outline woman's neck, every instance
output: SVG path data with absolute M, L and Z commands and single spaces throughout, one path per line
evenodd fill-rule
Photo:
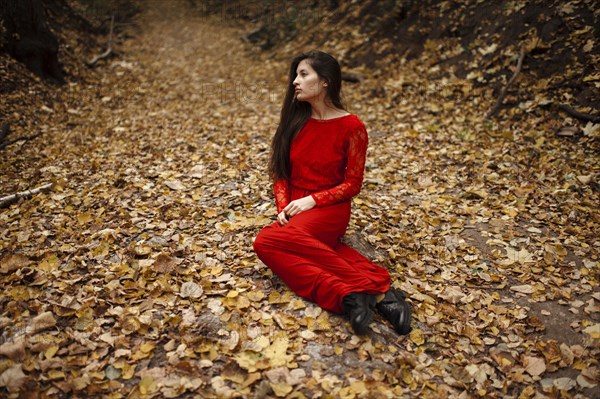
M 320 102 L 311 103 L 312 112 L 311 117 L 316 118 L 314 119 L 324 120 L 333 118 L 345 115 L 348 113 L 344 110 L 336 108 L 332 103 Z

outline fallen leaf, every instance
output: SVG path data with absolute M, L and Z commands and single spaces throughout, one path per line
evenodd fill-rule
M 419 346 L 424 344 L 425 340 L 425 338 L 423 332 L 419 329 L 415 328 L 414 330 L 413 328 L 409 334 L 409 337 L 412 342 Z
M 309 340 L 315 339 L 316 335 L 315 333 L 309 330 L 304 330 L 300 332 L 300 336 L 304 339 L 308 341 Z
M 146 376 L 141 379 L 141 380 L 138 386 L 140 393 L 143 395 L 151 394 L 157 391 L 158 388 L 157 384 L 154 379 L 150 376 Z
M 600 339 L 600 322 L 596 324 L 592 325 L 582 330 L 583 332 L 587 334 L 593 339 Z
M 538 376 L 546 371 L 546 365 L 544 359 L 542 358 L 528 356 L 524 356 L 524 363 L 525 369 L 530 375 L 534 376 Z
M 121 377 L 121 370 L 112 366 L 113 365 L 108 365 L 105 370 L 106 379 L 113 380 L 117 379 Z
M 34 334 L 36 333 L 52 327 L 56 325 L 56 321 L 52 312 L 47 311 L 33 318 L 27 328 L 27 332 L 30 334 Z
M 460 302 L 465 296 L 460 287 L 454 286 L 448 286 L 446 287 L 445 287 L 442 293 L 438 294 L 441 298 L 451 303 L 455 304 Z
M 284 383 L 271 383 L 271 387 L 273 391 L 277 397 L 284 397 L 288 394 L 292 392 L 293 388 L 291 385 Z
M 189 281 L 183 284 L 182 285 L 180 291 L 180 296 L 183 298 L 198 298 L 202 296 L 203 292 L 202 288 L 198 286 L 195 282 Z
M 0 355 L 5 356 L 15 361 L 19 361 L 24 358 L 25 352 L 25 337 L 21 336 L 12 339 L 3 343 L 0 347 Z
M 155 271 L 159 273 L 169 273 L 173 271 L 176 267 L 178 263 L 176 259 L 166 254 L 161 254 L 155 258 L 153 266 Z
M 3 274 L 9 273 L 20 268 L 24 267 L 29 266 L 31 262 L 28 257 L 20 254 L 7 254 L 0 259 L 0 273 Z
M 166 180 L 164 184 L 169 188 L 176 191 L 182 191 L 186 190 L 186 188 L 181 181 L 177 180 Z
M 26 380 L 27 376 L 23 373 L 21 364 L 16 364 L 4 370 L 0 376 L 0 387 L 6 388 L 10 392 L 18 392 L 21 388 Z
M 517 263 L 523 264 L 528 263 L 534 262 L 533 256 L 527 250 L 523 248 L 524 249 L 517 250 L 511 247 L 505 248 L 506 252 L 506 259 L 503 259 L 497 262 L 504 266 L 508 266 Z
M 536 289 L 530 285 L 528 284 L 524 284 L 526 285 L 511 286 L 510 289 L 512 291 L 521 293 L 526 294 L 531 294 L 537 291 L 536 290 Z

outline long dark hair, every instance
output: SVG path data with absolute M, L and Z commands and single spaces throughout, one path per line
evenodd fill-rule
M 327 98 L 337 109 L 345 109 L 340 96 L 342 83 L 340 66 L 336 59 L 325 52 L 313 50 L 299 55 L 293 59 L 290 67 L 288 85 L 281 112 L 279 124 L 271 144 L 271 155 L 269 169 L 271 177 L 275 180 L 289 178 L 291 174 L 290 153 L 291 144 L 294 137 L 299 132 L 311 115 L 311 106 L 308 102 L 296 101 L 295 96 L 295 88 L 293 83 L 297 75 L 297 67 L 302 60 L 307 60 L 319 77 L 327 82 Z

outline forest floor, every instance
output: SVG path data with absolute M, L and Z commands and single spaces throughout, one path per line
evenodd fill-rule
M 191 397 L 472 398 L 598 398 L 600 381 L 599 250 L 599 127 L 568 118 L 547 120 L 545 115 L 529 115 L 517 121 L 483 123 L 482 118 L 495 102 L 491 90 L 474 93 L 468 81 L 432 81 L 416 59 L 386 81 L 370 79 L 344 86 L 346 103 L 366 124 L 370 140 L 363 192 L 353 200 L 353 214 L 347 240 L 389 270 L 395 285 L 407 293 L 415 311 L 411 334 L 400 337 L 379 317 L 368 336 L 354 336 L 346 320 L 296 296 L 254 256 L 251 242 L 261 227 L 275 219 L 275 209 L 266 169 L 270 140 L 275 130 L 287 76 L 287 61 L 271 60 L 240 40 L 247 27 L 197 13 L 185 1 L 168 1 L 143 9 L 112 57 L 89 71 L 66 70 L 75 79 L 51 92 L 35 79 L 2 96 L 3 115 L 14 122 L 14 137 L 40 131 L 42 136 L 10 145 L 0 151 L 0 196 L 53 182 L 53 190 L 0 209 L 0 331 L 0 397 Z M 29 78 L 16 62 L 2 57 L 2 78 Z

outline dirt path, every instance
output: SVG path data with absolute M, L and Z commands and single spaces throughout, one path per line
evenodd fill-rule
M 19 161 L 4 164 L 9 176 L 19 176 L 21 182 L 54 181 L 57 190 L 1 211 L 0 220 L 7 228 L 2 237 L 3 296 L 1 325 L 3 342 L 20 347 L 0 371 L 19 369 L 24 376 L 11 390 L 26 389 L 60 395 L 108 395 L 136 397 L 317 397 L 329 393 L 334 397 L 511 397 L 560 396 L 560 390 L 597 398 L 598 312 L 597 245 L 592 204 L 598 195 L 582 189 L 580 198 L 545 179 L 522 166 L 516 157 L 533 149 L 487 136 L 474 140 L 463 115 L 473 109 L 457 104 L 458 119 L 447 123 L 426 112 L 416 112 L 424 98 L 406 89 L 402 102 L 393 106 L 372 94 L 377 84 L 369 81 L 345 88 L 347 103 L 367 124 L 371 138 L 364 191 L 354 203 L 355 211 L 349 234 L 352 242 L 389 269 L 397 285 L 409 293 L 416 312 L 412 334 L 400 338 L 379 318 L 373 325 L 374 332 L 365 338 L 353 336 L 346 321 L 294 296 L 252 254 L 252 237 L 276 215 L 266 174 L 269 140 L 276 126 L 287 65 L 253 55 L 239 38 L 243 31 L 217 18 L 206 18 L 182 1 L 159 1 L 138 16 L 137 29 L 122 46 L 120 56 L 95 71 L 87 84 L 67 84 L 48 108 L 47 142 L 25 144 L 6 153 Z M 402 71 L 407 81 L 419 82 L 420 69 Z M 569 160 L 586 160 L 586 150 L 574 149 Z M 563 205 L 576 204 L 572 212 L 556 207 L 557 196 Z M 48 311 L 53 321 L 37 318 Z

